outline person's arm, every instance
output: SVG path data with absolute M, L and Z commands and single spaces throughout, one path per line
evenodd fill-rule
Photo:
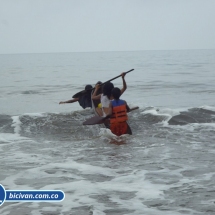
M 130 112 L 130 107 L 128 106 L 126 101 L 125 101 L 127 112 Z
M 126 73 L 122 73 L 121 76 L 122 74 L 123 87 L 121 90 L 121 96 L 127 88 L 127 86 L 124 76 L 125 78 Z
M 98 90 L 100 87 L 100 86 L 98 83 L 95 87 L 95 89 L 93 93 L 91 98 L 93 99 L 91 100 L 97 100 L 101 98 L 101 94 L 97 95 L 96 95 Z
M 62 102 L 64 101 L 59 102 L 59 104 L 72 103 L 76 102 L 80 99 L 78 98 L 74 98 L 74 99 L 66 101 Z

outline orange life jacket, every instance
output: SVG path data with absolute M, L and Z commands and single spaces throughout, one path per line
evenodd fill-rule
M 128 120 L 126 105 L 124 104 L 122 105 L 113 107 L 112 110 L 112 115 L 110 119 L 110 124 L 117 123 L 119 123 L 124 122 Z
M 110 119 L 110 129 L 112 133 L 118 136 L 120 136 L 127 133 L 128 126 L 126 121 L 128 120 L 126 104 L 122 104 L 118 106 L 114 106 L 112 109 L 112 115 Z

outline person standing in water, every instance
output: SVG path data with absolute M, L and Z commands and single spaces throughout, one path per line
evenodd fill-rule
M 84 94 L 77 98 L 72 99 L 67 101 L 62 101 L 58 103 L 61 104 L 70 103 L 79 102 L 80 106 L 84 109 L 88 107 L 92 108 L 91 94 L 91 90 L 89 90 L 93 88 L 92 85 L 87 85 L 86 84 L 85 89 L 87 92 Z
M 121 93 L 120 89 L 118 88 L 113 88 L 112 91 L 113 100 L 110 102 L 109 111 L 106 116 L 106 117 L 110 117 L 110 129 L 112 133 L 118 136 L 120 136 L 124 134 L 132 134 L 132 132 L 128 124 L 127 123 L 128 118 L 127 114 L 130 110 L 129 106 L 128 106 L 126 101 L 120 99 Z
M 101 103 L 101 107 L 96 107 L 96 110 L 99 115 L 105 117 L 109 111 L 109 106 L 111 98 L 112 100 L 111 94 L 112 90 L 114 87 L 113 83 L 109 82 L 105 83 L 102 89 L 102 93 L 100 94 L 97 93 L 100 87 L 101 86 L 97 84 L 95 88 L 95 90 L 92 95 L 92 100 L 96 100 L 100 99 Z M 125 78 L 126 73 L 123 73 L 121 74 L 123 83 L 123 87 L 120 92 L 121 92 L 121 96 L 127 88 L 127 86 L 124 76 Z

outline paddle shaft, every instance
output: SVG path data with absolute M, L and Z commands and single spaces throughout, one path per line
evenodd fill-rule
M 87 93 L 85 92 L 91 91 L 95 89 L 95 87 L 92 88 L 87 90 L 84 90 L 77 93 L 74 95 L 73 94 L 73 98 L 77 98 L 80 94 Z M 119 75 L 101 84 L 100 85 L 100 86 L 104 85 L 104 84 L 116 79 L 122 76 L 123 75 Z M 126 72 L 124 73 L 126 74 L 134 70 L 135 69 L 132 69 Z
M 104 85 L 104 84 L 116 79 L 122 76 L 123 75 L 119 75 L 101 84 L 101 86 Z M 135 69 L 132 69 L 126 72 L 124 73 L 126 74 L 134 70 Z M 92 88 L 95 89 L 95 88 L 96 87 Z

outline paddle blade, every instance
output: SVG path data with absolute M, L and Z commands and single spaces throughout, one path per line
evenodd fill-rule
M 90 88 L 92 89 L 84 90 L 83 90 L 79 92 L 72 96 L 72 98 L 78 98 L 82 96 L 88 92 L 93 90 L 95 88 Z
M 130 108 L 129 112 L 134 111 L 132 110 L 140 109 L 138 108 L 140 107 L 136 106 L 132 108 Z
M 83 125 L 91 125 L 100 124 L 104 123 L 105 119 L 102 117 L 98 116 L 94 116 L 90 118 L 83 122 Z

